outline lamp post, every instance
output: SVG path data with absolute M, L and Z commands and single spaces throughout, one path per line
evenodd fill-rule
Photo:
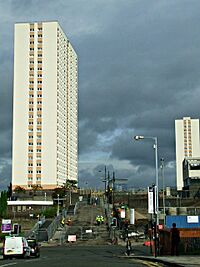
M 107 169 L 105 165 L 104 176 L 104 177 L 102 181 L 103 182 L 105 183 L 104 187 L 105 199 L 106 201 L 106 197 L 107 183 Z M 99 172 L 102 172 L 100 169 Z
M 69 200 L 71 206 L 72 203 L 72 196 L 71 187 L 69 190 Z
M 114 213 L 114 208 L 115 208 L 114 204 L 115 200 L 115 172 L 113 172 L 112 185 L 112 199 L 113 211 Z
M 59 216 L 59 194 L 57 194 L 57 199 L 58 203 L 57 208 L 57 216 Z
M 162 178 L 163 188 L 163 207 L 164 221 L 164 227 L 165 225 L 165 191 L 164 176 L 164 158 L 162 158 L 160 159 L 161 163 L 161 166 L 160 166 L 162 174 Z
M 134 136 L 134 139 L 137 141 L 145 139 L 150 139 L 154 141 L 155 157 L 155 171 L 156 179 L 155 183 L 156 189 L 156 205 L 155 209 L 156 215 L 156 224 L 159 225 L 159 199 L 158 194 L 159 196 L 158 191 L 159 193 L 158 186 L 158 144 L 157 137 L 153 137 L 139 136 Z

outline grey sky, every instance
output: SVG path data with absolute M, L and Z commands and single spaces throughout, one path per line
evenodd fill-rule
M 152 141 L 134 142 L 131 137 L 135 135 L 157 136 L 159 144 L 159 156 L 165 158 L 165 173 L 166 185 L 175 185 L 175 157 L 174 120 L 186 116 L 199 119 L 200 73 L 200 0 L 164 0 L 160 1 L 150 0 L 40 0 L 0 0 L 0 15 L 1 19 L 0 38 L 0 75 L 1 87 L 0 110 L 0 136 L 1 140 L 0 153 L 0 169 L 1 189 L 7 186 L 11 178 L 12 94 L 13 64 L 13 31 L 15 22 L 24 22 L 57 20 L 70 40 L 79 57 L 79 175 L 80 185 L 85 186 L 99 187 L 104 185 L 100 180 L 101 175 L 98 171 L 107 165 L 112 173 L 114 169 L 117 178 L 128 178 L 130 186 L 145 187 L 155 181 L 154 154 Z

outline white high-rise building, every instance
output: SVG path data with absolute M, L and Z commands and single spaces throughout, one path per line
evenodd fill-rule
M 41 185 L 43 189 L 52 189 L 63 185 L 68 180 L 78 180 L 77 162 L 78 158 L 78 109 L 77 105 L 78 95 L 78 67 L 77 56 L 73 48 L 65 34 L 57 22 L 39 22 L 37 23 L 15 23 L 14 53 L 14 86 L 13 109 L 13 149 L 12 172 L 12 184 L 14 189 L 18 185 L 28 189 L 35 185 Z
M 200 152 L 199 131 L 199 119 L 192 119 L 189 117 L 183 117 L 185 118 L 179 120 L 175 120 L 175 124 L 176 144 L 176 174 L 177 190 L 182 190 L 183 184 L 183 162 L 184 158 L 189 157 L 200 157 Z

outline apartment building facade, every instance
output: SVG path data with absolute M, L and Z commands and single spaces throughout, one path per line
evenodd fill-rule
M 181 119 L 175 120 L 175 124 L 176 146 L 176 176 L 177 190 L 182 190 L 183 184 L 184 186 L 183 179 L 183 162 L 185 158 L 200 157 L 200 152 L 199 131 L 199 119 L 192 119 L 189 117 L 183 117 L 183 119 Z
M 15 23 L 14 52 L 13 124 L 12 180 L 13 189 L 19 185 L 29 190 L 34 185 L 38 185 L 45 189 L 52 189 L 63 185 L 68 180 L 78 180 L 78 168 L 77 164 L 78 160 L 78 61 L 76 53 L 68 39 L 58 23 L 59 22 L 38 22 L 34 23 Z

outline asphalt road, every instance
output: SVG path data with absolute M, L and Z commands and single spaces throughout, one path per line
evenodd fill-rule
M 106 246 L 82 246 L 70 245 L 72 246 L 44 247 L 41 248 L 41 254 L 40 258 L 20 259 L 16 259 L 14 258 L 10 260 L 0 260 L 0 267 L 14 266 L 27 267 L 64 267 L 68 266 L 73 267 L 132 267 L 157 266 L 164 266 L 154 263 L 146 262 L 142 262 L 135 259 L 130 259 L 127 257 L 118 257 L 124 255 L 124 248 L 117 246 L 108 245 Z

